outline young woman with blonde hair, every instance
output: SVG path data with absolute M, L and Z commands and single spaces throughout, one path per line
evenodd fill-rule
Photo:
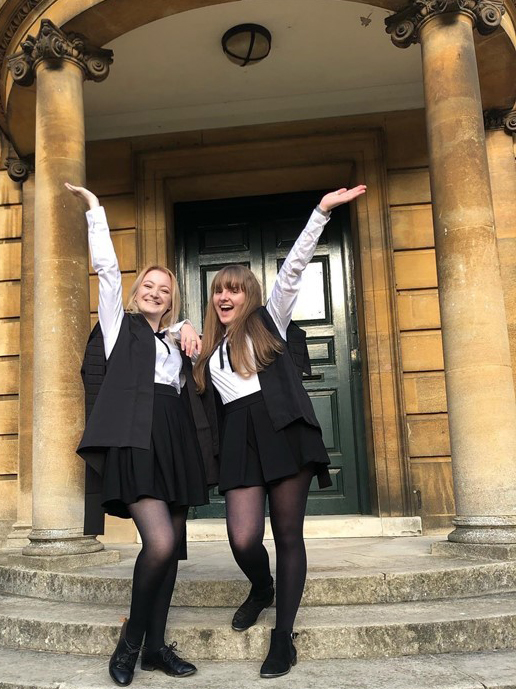
M 183 541 L 188 507 L 208 503 L 207 471 L 197 439 L 187 395 L 182 393 L 188 361 L 183 361 L 180 348 L 189 356 L 200 351 L 200 340 L 188 322 L 177 323 L 180 301 L 176 278 L 168 268 L 158 265 L 147 266 L 137 277 L 131 289 L 126 310 L 122 301 L 122 279 L 104 211 L 95 195 L 86 189 L 66 184 L 73 194 L 87 203 L 88 234 L 92 265 L 99 278 L 99 323 L 90 337 L 83 369 L 89 413 L 84 434 L 78 449 L 99 486 L 95 507 L 113 515 L 134 520 L 142 539 L 142 549 L 135 563 L 129 620 L 124 623 L 119 641 L 109 663 L 109 673 L 116 684 L 127 687 L 131 682 L 143 640 L 142 670 L 159 669 L 172 676 L 188 676 L 196 671 L 195 666 L 176 656 L 175 645 L 167 646 L 164 637 L 166 622 L 177 573 L 178 559 Z M 99 533 L 100 526 L 92 523 L 90 533 Z
M 300 288 L 303 270 L 313 257 L 318 240 L 329 218 L 331 209 L 348 202 L 365 193 L 366 187 L 361 185 L 350 190 L 341 189 L 324 196 L 288 255 L 278 274 L 266 306 L 262 306 L 261 288 L 255 276 L 248 268 L 239 265 L 227 266 L 215 275 L 206 312 L 202 351 L 194 365 L 194 378 L 201 393 L 215 388 L 220 396 L 224 411 L 220 439 L 220 471 L 219 492 L 225 495 L 228 532 L 231 548 L 237 563 L 252 584 L 249 596 L 234 614 L 232 628 L 243 632 L 255 623 L 261 611 L 273 603 L 274 591 L 267 552 L 263 545 L 266 496 L 269 502 L 269 510 L 276 551 L 276 627 L 272 631 L 269 651 L 260 671 L 261 677 L 276 677 L 288 673 L 297 658 L 293 642 L 293 626 L 303 591 L 306 575 L 306 554 L 303 538 L 303 524 L 309 487 L 315 474 L 321 488 L 331 485 L 328 469 L 329 459 L 322 440 L 321 430 L 300 377 L 307 361 L 306 339 L 303 332 L 290 321 Z

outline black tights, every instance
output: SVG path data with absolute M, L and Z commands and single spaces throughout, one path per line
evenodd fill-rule
M 139 531 L 142 541 L 142 549 L 137 558 L 134 570 L 130 616 L 126 634 L 128 641 L 136 645 L 141 645 L 145 634 L 145 646 L 155 651 L 165 644 L 164 636 L 168 612 L 177 574 L 179 547 L 183 539 L 188 507 L 170 508 L 166 502 L 151 498 L 143 498 L 127 507 Z
M 268 586 L 270 579 L 269 555 L 263 545 L 265 518 L 265 499 L 268 494 L 270 517 L 276 551 L 276 630 L 291 632 L 299 606 L 306 578 L 306 552 L 303 537 L 303 525 L 308 493 L 313 474 L 312 468 L 306 467 L 296 475 L 266 487 L 259 486 L 236 488 L 226 492 L 226 509 L 229 541 L 236 562 L 250 581 L 255 592 Z

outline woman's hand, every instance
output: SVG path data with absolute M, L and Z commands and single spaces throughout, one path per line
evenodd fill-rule
M 180 333 L 181 335 L 181 350 L 185 352 L 185 354 L 191 358 L 200 354 L 202 347 L 202 341 L 194 328 L 190 324 L 186 323 L 182 326 Z
M 327 212 L 338 206 L 349 202 L 366 192 L 367 187 L 364 185 L 359 185 L 351 189 L 343 188 L 327 194 L 321 199 L 319 206 L 323 211 Z
M 86 202 L 90 210 L 100 205 L 98 199 L 92 192 L 87 189 L 83 187 L 78 186 L 74 186 L 66 182 L 65 187 L 75 196 L 81 199 Z

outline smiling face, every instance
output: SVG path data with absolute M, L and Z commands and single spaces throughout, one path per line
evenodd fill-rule
M 171 280 L 168 274 L 158 269 L 154 269 L 147 272 L 144 277 L 134 296 L 134 300 L 140 312 L 146 317 L 150 317 L 150 319 L 159 321 L 166 312 L 170 310 L 172 302 L 172 287 Z
M 220 322 L 226 327 L 236 320 L 241 313 L 246 299 L 246 294 L 240 285 L 220 285 L 215 288 L 213 296 L 213 303 L 215 310 Z

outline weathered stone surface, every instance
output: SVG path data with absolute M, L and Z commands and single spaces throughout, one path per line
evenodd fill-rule
M 476 544 L 456 543 L 448 541 L 434 543 L 432 549 L 432 553 L 438 556 L 442 556 L 472 558 L 483 558 L 493 560 L 505 560 L 516 561 L 516 545 L 512 544 Z
M 307 542 L 309 568 L 302 606 L 373 604 L 472 596 L 505 591 L 516 591 L 516 562 L 492 562 L 436 557 L 430 554 L 432 539 L 425 538 L 385 539 L 341 539 Z M 129 605 L 132 573 L 139 546 L 120 547 L 121 561 L 117 565 L 93 566 L 68 572 L 33 571 L 11 565 L 9 556 L 0 557 L 0 593 L 57 601 L 91 603 L 103 605 Z M 182 562 L 172 604 L 176 606 L 203 607 L 236 607 L 248 593 L 248 585 L 233 561 L 227 543 L 196 543 L 189 545 L 189 561 Z M 272 542 L 265 541 L 273 560 Z
M 516 689 L 516 652 L 499 651 L 491 653 L 412 657 L 372 660 L 344 660 L 304 661 L 292 670 L 289 677 L 267 680 L 267 686 L 271 689 L 290 686 L 306 689 L 406 689 L 500 689 Z M 58 686 L 62 689 L 112 689 L 112 684 L 106 669 L 107 658 L 75 657 L 53 654 L 42 663 L 40 653 L 26 651 L 0 650 L 0 689 L 54 689 Z M 256 685 L 260 663 L 202 661 L 198 663 L 198 674 L 189 682 L 199 689 L 250 689 Z M 134 685 L 169 688 L 174 681 L 161 673 L 145 674 L 137 666 Z
M 83 553 L 72 555 L 50 556 L 11 555 L 9 558 L 10 565 L 21 570 L 25 569 L 49 571 L 54 572 L 64 572 L 84 567 L 105 565 L 118 562 L 120 558 L 118 551 L 114 550 L 103 550 L 89 553 Z
M 516 648 L 516 596 L 511 593 L 465 599 L 448 600 L 445 605 L 440 601 L 341 607 L 337 606 L 301 608 L 296 623 L 298 651 L 301 659 L 348 658 L 372 658 L 431 653 L 479 651 Z M 63 604 L 33 599 L 28 606 L 26 599 L 4 595 L 0 600 L 0 625 L 3 630 L 2 643 L 8 647 L 65 653 L 102 654 L 115 645 L 125 608 L 73 603 Z M 189 654 L 200 659 L 225 660 L 260 659 L 267 651 L 270 629 L 274 624 L 274 611 L 267 610 L 256 626 L 243 633 L 236 633 L 229 627 L 233 609 L 211 608 L 208 616 L 203 608 L 175 608 L 169 618 L 167 635 Z

